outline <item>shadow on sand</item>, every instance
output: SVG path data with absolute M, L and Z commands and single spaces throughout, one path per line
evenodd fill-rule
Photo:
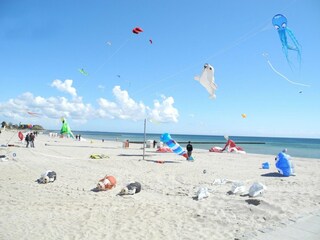
M 167 160 L 146 160 L 145 158 L 145 161 L 150 162 L 161 164 L 170 163 L 180 163 L 182 162 Z
M 271 173 L 261 174 L 262 177 L 286 177 L 281 174 L 277 172 L 273 172 Z

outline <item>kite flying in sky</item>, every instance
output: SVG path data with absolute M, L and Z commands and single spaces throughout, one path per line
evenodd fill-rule
M 143 28 L 142 30 L 140 27 L 135 27 L 132 31 L 134 34 L 138 34 L 142 32 L 143 32 Z
M 79 72 L 84 75 L 86 76 L 90 75 L 82 68 L 78 70 L 80 71 Z
M 32 116 L 35 117 L 39 117 L 40 114 L 38 113 L 28 111 L 27 113 Z
M 290 65 L 290 62 L 288 54 L 288 50 L 292 50 L 297 52 L 299 64 L 300 64 L 301 60 L 301 47 L 294 35 L 292 31 L 288 28 L 287 27 L 287 19 L 284 15 L 280 14 L 278 14 L 273 17 L 272 22 L 273 26 L 277 29 L 282 45 L 282 48 L 288 62 Z M 289 38 L 293 45 L 289 45 L 288 41 L 288 37 Z
M 215 91 L 217 89 L 217 85 L 214 82 L 214 69 L 211 65 L 206 63 L 200 76 L 195 76 L 195 80 L 199 81 L 202 86 L 206 88 L 206 89 L 210 95 L 211 98 L 216 98 Z
M 138 27 L 136 27 L 132 29 L 132 32 L 135 34 L 141 34 L 139 33 L 144 32 L 142 28 Z M 153 42 L 153 40 L 151 39 L 149 39 L 150 44 L 154 43 Z

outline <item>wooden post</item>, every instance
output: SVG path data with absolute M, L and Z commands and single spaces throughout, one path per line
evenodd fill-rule
M 144 119 L 144 135 L 143 150 L 143 159 L 144 161 L 145 153 L 146 139 L 146 119 Z

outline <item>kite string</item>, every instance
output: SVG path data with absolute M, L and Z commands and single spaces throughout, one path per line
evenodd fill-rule
M 241 36 L 236 40 L 233 42 L 228 46 L 222 49 L 213 55 L 210 56 L 206 58 L 200 63 L 190 65 L 182 69 L 177 72 L 163 78 L 149 85 L 145 86 L 145 87 L 134 92 L 135 95 L 135 93 L 139 93 L 161 82 L 163 82 L 176 76 L 182 73 L 199 65 L 200 64 L 202 64 L 208 60 L 218 56 L 223 53 L 227 51 L 236 47 L 243 42 L 246 41 L 261 32 L 269 29 L 273 27 L 267 27 L 269 26 L 267 22 L 268 21 L 269 23 L 269 19 L 260 24 L 258 30 L 256 30 L 257 28 L 256 27 L 252 29 L 248 32 Z M 171 85 L 171 89 L 172 87 L 174 85 Z
M 310 87 L 310 85 L 308 85 L 292 81 L 285 76 L 275 69 L 269 60 L 267 56 L 269 55 L 265 53 L 261 54 L 266 58 L 267 62 L 273 71 L 280 76 L 292 84 L 297 85 L 308 87 Z
M 125 45 L 129 42 L 130 38 L 126 39 L 120 46 L 120 47 L 115 50 L 101 65 L 91 74 L 89 75 L 94 75 L 99 71 L 101 70 L 104 65 L 105 67 L 105 64 L 113 58 Z M 88 81 L 83 81 L 81 85 L 78 86 L 81 87 Z
M 217 53 L 206 58 L 205 61 L 206 61 L 219 55 L 223 53 L 236 47 L 242 43 L 250 39 L 260 33 L 267 30 L 272 29 L 272 28 L 273 27 L 268 24 L 269 20 L 270 19 L 266 20 L 261 24 L 259 25 L 258 29 L 256 28 L 251 29 L 250 31 L 241 36 L 236 40 L 228 46 L 227 46 L 219 51 Z
M 97 69 L 97 70 L 94 71 L 93 74 L 97 73 L 104 65 L 105 67 L 105 64 L 113 58 L 129 41 L 131 39 L 129 38 L 127 39 L 121 44 L 119 48 L 118 48 L 113 52 L 114 53 L 110 55 Z
M 218 56 L 223 53 L 238 46 L 240 44 L 248 40 L 258 34 L 262 32 L 273 28 L 269 23 L 270 19 L 268 18 L 261 24 L 257 27 L 252 28 L 252 29 L 240 37 L 235 41 L 228 46 L 222 49 L 215 54 L 204 59 L 204 63 L 208 60 Z M 184 72 L 194 67 L 197 64 L 193 64 L 175 73 L 156 81 L 152 84 L 147 86 L 146 87 L 135 92 L 133 93 L 138 93 L 145 90 L 145 89 L 149 88 L 154 85 L 176 76 L 183 72 Z M 296 2 L 298 0 L 293 0 L 292 4 Z M 285 8 L 280 11 L 282 11 L 289 8 L 285 7 Z M 288 7 L 290 8 L 292 5 Z

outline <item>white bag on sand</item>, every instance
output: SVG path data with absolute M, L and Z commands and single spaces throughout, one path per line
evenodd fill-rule
M 207 187 L 200 187 L 196 194 L 197 196 L 197 200 L 202 200 L 200 199 L 207 198 L 209 196 L 209 192 Z
M 232 186 L 231 187 L 231 192 L 234 194 L 242 194 L 246 191 L 246 187 L 245 187 L 244 183 L 239 181 L 240 182 L 233 182 Z
M 264 191 L 265 189 L 266 191 L 266 186 L 261 183 L 257 182 L 256 182 L 250 187 L 249 192 L 249 196 L 251 197 L 255 197 L 262 194 Z

